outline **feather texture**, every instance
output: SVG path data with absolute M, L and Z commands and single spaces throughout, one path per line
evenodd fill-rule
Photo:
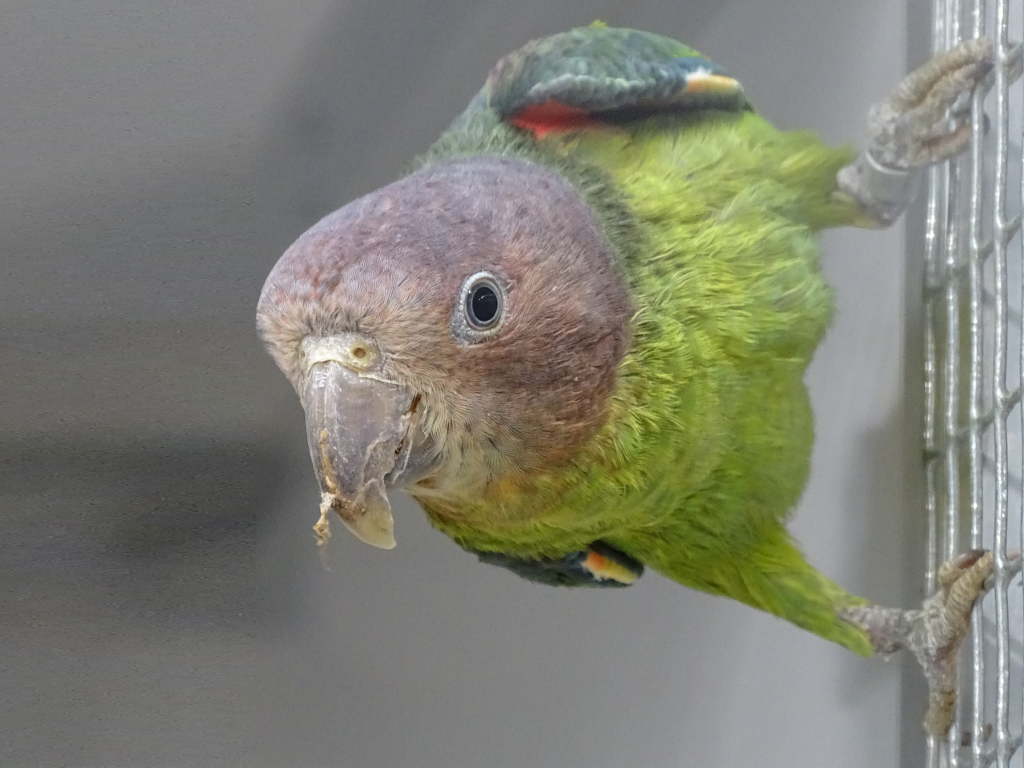
M 802 375 L 833 314 L 832 292 L 820 276 L 816 232 L 825 227 L 860 223 L 862 212 L 835 190 L 836 172 L 854 158 L 849 148 L 830 149 L 809 132 L 780 132 L 753 112 L 710 110 L 652 116 L 620 126 L 552 134 L 538 140 L 506 125 L 485 108 L 461 119 L 421 161 L 478 154 L 512 155 L 556 169 L 572 182 L 603 219 L 637 310 L 632 322 L 632 347 L 621 366 L 607 424 L 571 464 L 470 502 L 417 496 L 435 525 L 467 549 L 526 558 L 561 557 L 601 539 L 676 581 L 768 611 L 867 656 L 873 651 L 864 633 L 836 616 L 838 609 L 862 603 L 808 565 L 783 526 L 805 485 L 814 430 Z

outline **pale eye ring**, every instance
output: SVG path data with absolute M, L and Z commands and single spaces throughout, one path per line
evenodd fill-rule
M 459 300 L 452 318 L 452 330 L 457 339 L 463 343 L 470 344 L 486 339 L 495 334 L 503 324 L 507 302 L 507 296 L 501 281 L 490 272 L 478 272 L 468 277 L 464 282 L 459 296 Z

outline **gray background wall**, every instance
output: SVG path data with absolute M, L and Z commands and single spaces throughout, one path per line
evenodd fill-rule
M 377 0 L 54 1 L 5 5 L 0 33 L 0 506 L 0 764 L 15 766 L 287 766 L 508 768 L 633 765 L 891 766 L 918 753 L 920 707 L 900 705 L 916 685 L 916 670 L 859 658 L 763 614 L 678 587 L 653 574 L 625 592 L 564 592 L 533 585 L 482 565 L 434 531 L 408 500 L 396 504 L 398 549 L 384 554 L 338 534 L 326 572 L 313 552 L 316 488 L 305 450 L 300 404 L 254 338 L 252 315 L 262 279 L 288 243 L 321 215 L 391 179 L 469 100 L 495 59 L 528 39 L 599 19 L 678 36 L 738 75 L 761 110 L 781 127 L 812 127 L 835 142 L 862 139 L 865 110 L 906 70 L 908 23 L 904 5 L 884 0 L 686 0 L 387 3 Z M 839 316 L 807 375 L 819 424 L 812 476 L 793 529 L 814 563 L 852 591 L 895 605 L 918 598 L 915 557 L 916 355 L 905 295 L 912 296 L 899 228 L 882 233 L 843 231 L 826 235 L 824 269 L 839 291 Z M 927 36 L 917 17 L 911 42 Z

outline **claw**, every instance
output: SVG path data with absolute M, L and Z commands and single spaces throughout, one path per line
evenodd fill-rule
M 971 613 L 976 600 L 983 594 L 986 582 L 994 570 L 994 555 L 990 552 L 982 552 L 975 550 L 943 565 L 939 572 L 940 590 L 925 602 L 920 620 L 908 643 L 922 665 L 929 683 L 929 707 L 925 720 L 925 727 L 932 735 L 943 735 L 948 731 L 953 719 L 956 690 L 956 662 L 957 652 L 970 627 Z
M 955 560 L 947 561 L 940 566 L 937 575 L 937 580 L 944 593 L 948 593 L 949 588 L 963 575 L 965 570 L 974 565 L 980 558 L 986 554 L 986 550 L 972 550 L 958 556 Z
M 953 719 L 957 678 L 956 667 L 959 648 L 970 627 L 972 609 L 976 601 L 986 590 L 986 584 L 994 569 L 994 556 L 990 551 L 974 550 L 942 565 L 938 573 L 939 590 L 925 601 L 921 610 L 906 611 L 878 606 L 858 606 L 843 610 L 840 615 L 866 632 L 876 652 L 886 654 L 905 648 L 911 650 L 922 667 L 929 685 L 929 707 L 923 724 L 931 735 L 942 736 L 949 730 Z
M 865 216 L 861 226 L 889 226 L 899 217 L 913 198 L 918 177 L 917 169 L 937 163 L 960 154 L 970 146 L 972 136 L 970 98 L 977 88 L 989 86 L 997 55 L 995 43 L 988 37 L 963 42 L 954 48 L 938 55 L 904 78 L 888 98 L 872 107 L 869 112 L 870 145 L 854 162 L 840 170 L 837 179 L 838 191 L 858 203 Z M 1007 76 L 1015 80 L 1021 72 L 1021 48 L 1018 44 L 1006 56 Z
M 970 626 L 971 611 L 978 596 L 982 594 L 985 582 L 994 570 L 994 555 L 990 552 L 974 551 L 943 565 L 940 573 L 944 572 L 945 583 L 939 593 L 926 601 L 924 610 L 927 617 L 932 600 L 936 602 L 938 610 L 934 616 L 933 641 L 936 646 L 936 656 L 955 652 Z
M 889 168 L 904 170 L 931 165 L 960 153 L 970 145 L 970 133 L 968 97 L 992 70 L 996 57 L 996 45 L 990 38 L 978 38 L 963 42 L 954 48 L 936 56 L 906 77 L 887 99 L 874 106 L 869 113 L 869 126 L 872 137 L 869 151 L 878 162 Z
M 991 38 L 981 37 L 964 41 L 948 51 L 938 54 L 906 77 L 899 83 L 888 100 L 897 111 L 905 111 L 920 104 L 951 81 L 949 77 L 982 64 L 985 76 L 995 60 L 996 50 L 995 42 Z

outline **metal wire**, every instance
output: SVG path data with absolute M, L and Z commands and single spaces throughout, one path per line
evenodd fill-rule
M 929 170 L 924 286 L 925 412 L 924 432 L 927 530 L 925 585 L 928 594 L 935 590 L 938 565 L 966 549 L 987 548 L 995 552 L 996 572 L 992 592 L 975 607 L 972 633 L 962 658 L 956 722 L 946 739 L 928 739 L 927 766 L 1018 768 L 1024 765 L 1024 685 L 1021 648 L 1024 635 L 1024 595 L 1019 578 L 1022 529 L 1021 482 L 1024 458 L 1020 404 L 1024 349 L 1021 306 L 1022 287 L 1021 202 L 1024 198 L 1021 144 L 1024 129 L 1022 85 L 1010 82 L 1021 47 L 1011 44 L 1011 22 L 1018 38 L 1024 37 L 1024 1 L 1002 0 L 934 0 L 933 51 L 943 51 L 967 36 L 990 35 L 998 42 L 998 57 L 990 92 L 980 88 L 971 102 L 973 147 L 966 156 Z M 986 107 L 992 117 L 991 130 L 986 130 Z

